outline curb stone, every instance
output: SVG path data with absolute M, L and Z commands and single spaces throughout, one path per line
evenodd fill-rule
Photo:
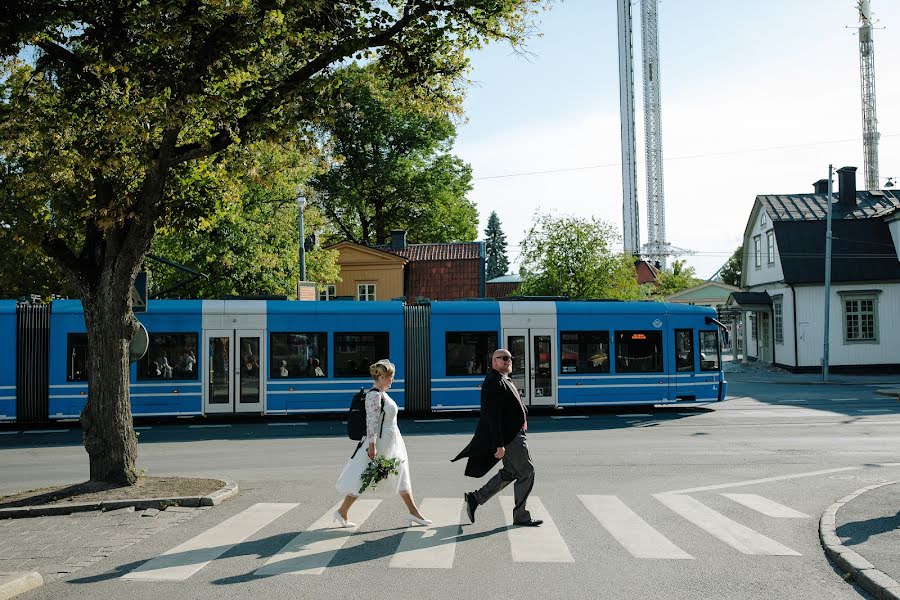
M 18 595 L 39 587 L 43 585 L 43 577 L 37 572 L 31 572 L 5 573 L 0 573 L 0 600 L 8 600 Z
M 851 549 L 843 545 L 841 540 L 836 533 L 836 512 L 847 503 L 866 492 L 888 485 L 898 484 L 897 480 L 873 485 L 859 489 L 834 503 L 825 511 L 820 519 L 819 530 L 820 541 L 828 557 L 843 571 L 852 576 L 853 580 L 874 597 L 878 600 L 900 600 L 900 584 L 889 576 L 877 569 L 866 559 Z
M 191 507 L 214 506 L 237 495 L 239 491 L 238 483 L 226 480 L 224 487 L 205 496 L 198 496 L 115 500 L 99 502 L 78 503 L 44 506 L 34 506 L 0 509 L 0 520 L 6 519 L 66 515 L 78 512 L 93 511 L 110 511 L 131 508 L 136 511 L 141 510 L 152 509 L 163 511 L 172 506 Z M 0 595 L 0 600 L 4 597 Z

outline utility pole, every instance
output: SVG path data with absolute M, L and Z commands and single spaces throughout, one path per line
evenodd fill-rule
M 829 164 L 827 195 L 826 201 L 827 205 L 825 248 L 825 264 L 824 287 L 825 292 L 824 303 L 824 337 L 823 360 L 823 382 L 828 383 L 830 332 L 830 298 L 831 276 L 832 232 L 832 221 L 833 185 L 832 181 L 833 171 L 833 165 Z

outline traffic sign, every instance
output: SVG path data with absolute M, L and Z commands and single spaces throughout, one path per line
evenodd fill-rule
M 138 272 L 134 283 L 131 289 L 131 297 L 132 311 L 135 313 L 142 312 L 146 312 L 147 308 L 147 272 L 142 270 Z

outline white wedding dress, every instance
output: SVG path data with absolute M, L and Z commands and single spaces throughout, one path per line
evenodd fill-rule
M 376 390 L 367 392 L 365 403 L 366 407 L 367 436 L 362 445 L 353 457 L 348 460 L 336 484 L 337 490 L 343 494 L 356 496 L 360 496 L 361 476 L 370 461 L 367 453 L 368 443 L 375 441 L 377 455 L 389 458 L 397 458 L 402 461 L 398 467 L 399 475 L 392 475 L 377 484 L 377 492 L 411 492 L 411 484 L 407 451 L 397 423 L 398 406 L 387 393 L 383 393 L 384 401 L 384 423 L 382 429 L 381 401 L 382 394 Z M 365 493 L 369 493 L 372 488 L 368 488 Z M 379 438 L 379 429 L 383 430 Z

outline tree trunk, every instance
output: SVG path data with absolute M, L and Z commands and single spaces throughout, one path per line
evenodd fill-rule
M 83 303 L 88 334 L 89 354 L 88 360 L 89 386 L 88 402 L 81 414 L 83 442 L 89 457 L 91 481 L 100 481 L 131 485 L 137 480 L 136 462 L 137 454 L 137 440 L 133 427 L 130 403 L 129 380 L 129 345 L 137 326 L 129 303 L 130 283 L 126 286 L 102 276 L 99 288 L 84 296 Z

